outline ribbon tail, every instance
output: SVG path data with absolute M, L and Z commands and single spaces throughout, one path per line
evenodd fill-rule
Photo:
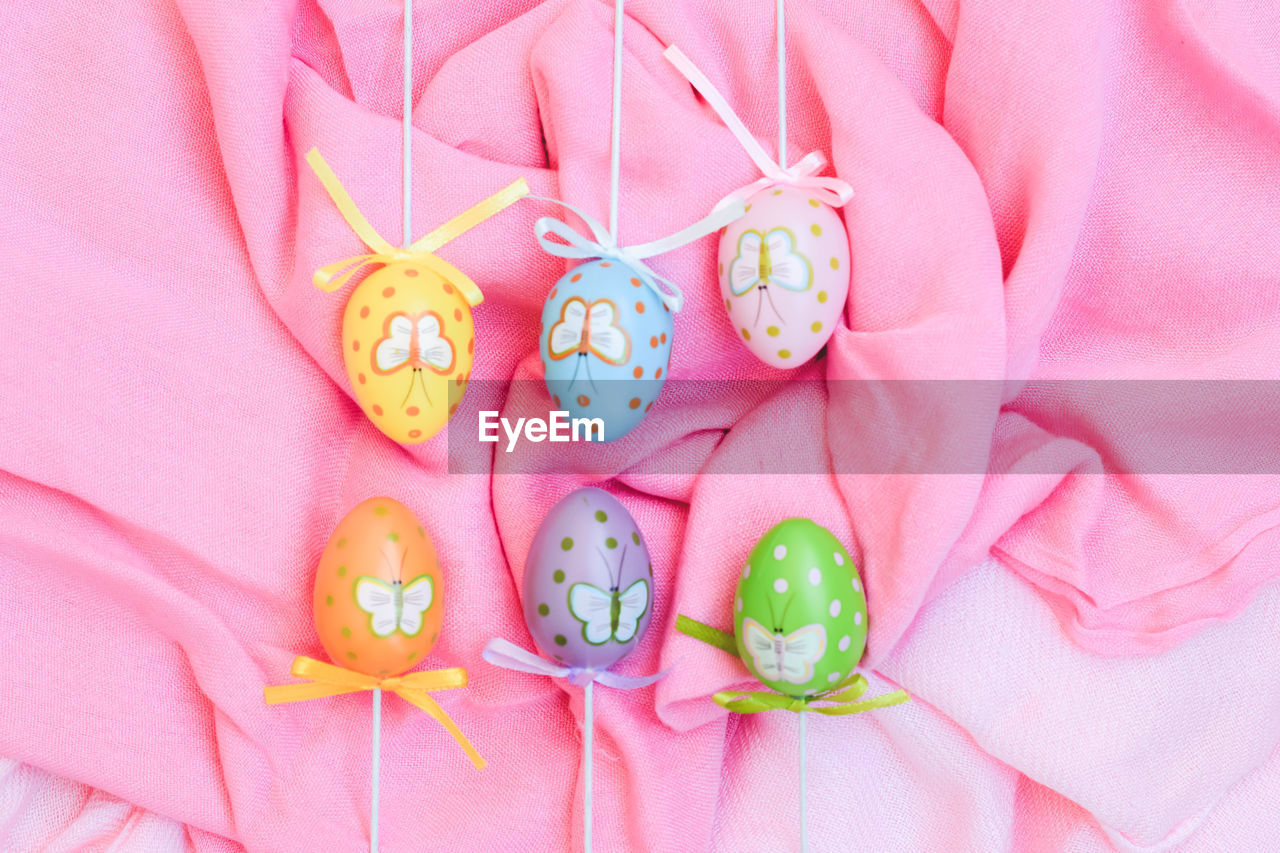
M 810 706 L 808 710 L 830 716 L 839 716 L 856 714 L 904 703 L 910 700 L 909 696 L 904 690 L 899 690 L 859 702 L 819 707 Z
M 401 689 L 396 691 L 401 697 L 430 715 L 448 731 L 462 748 L 477 769 L 483 769 L 487 763 L 447 713 L 430 695 L 421 691 L 406 689 Z
M 653 684 L 660 680 L 670 673 L 671 667 L 656 673 L 644 676 L 626 676 L 607 671 L 602 671 L 596 674 L 594 680 L 610 688 L 625 690 L 639 689 Z
M 677 46 L 671 45 L 662 54 L 686 79 L 704 99 L 743 147 L 760 170 L 772 179 L 776 179 L 783 171 L 777 162 L 770 157 L 763 147 L 732 109 L 728 102 L 709 80 Z
M 354 692 L 360 688 L 314 682 L 296 684 L 264 686 L 264 697 L 266 704 L 273 705 L 302 701 L 339 695 Z
M 529 194 L 529 188 L 524 178 L 520 178 L 506 187 L 449 220 L 412 244 L 409 250 L 417 252 L 432 252 L 495 215 Z
M 750 692 L 734 691 L 722 691 L 714 694 L 713 699 L 720 706 L 733 713 L 744 714 L 753 714 L 773 710 L 783 709 L 784 704 L 776 704 L 763 701 L 756 695 Z
M 738 653 L 736 642 L 732 633 L 723 631 L 680 614 L 677 618 L 676 630 L 737 657 Z
M 312 148 L 305 157 L 307 161 L 341 214 L 352 229 L 370 249 L 379 254 L 391 254 L 395 248 L 381 237 L 361 212 L 340 181 L 316 148 Z
M 483 659 L 495 666 L 536 675 L 541 675 L 555 678 L 568 676 L 570 669 L 556 665 L 510 642 L 500 638 L 495 638 L 488 643 L 482 652 Z
M 627 247 L 625 250 L 627 254 L 643 259 L 668 252 L 704 237 L 724 227 L 745 214 L 745 204 L 728 205 L 689 225 L 677 232 L 659 240 Z

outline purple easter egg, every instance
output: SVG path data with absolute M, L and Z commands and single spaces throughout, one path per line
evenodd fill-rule
M 649 553 L 635 521 L 623 505 L 611 495 L 599 488 L 581 488 L 567 495 L 547 513 L 531 545 L 525 567 L 523 597 L 525 619 L 533 638 L 544 653 L 567 666 L 601 669 L 611 666 L 636 646 L 648 626 L 653 606 L 653 576 Z

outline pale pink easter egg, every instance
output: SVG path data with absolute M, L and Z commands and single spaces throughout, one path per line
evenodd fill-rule
M 719 244 L 718 270 L 722 297 L 736 335 L 765 363 L 781 368 L 798 367 L 816 355 L 828 341 L 844 309 L 849 288 L 850 262 L 847 232 L 838 213 L 809 192 L 795 188 L 777 186 L 762 190 L 750 198 L 745 215 L 725 228 Z

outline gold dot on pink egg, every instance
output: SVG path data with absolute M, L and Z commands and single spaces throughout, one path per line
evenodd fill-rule
M 406 277 L 413 278 L 418 276 L 418 271 L 411 267 L 404 269 L 404 274 Z
M 460 309 L 455 309 L 453 314 L 455 321 L 460 322 L 462 319 L 462 313 Z
M 411 406 L 406 409 L 406 414 L 410 416 L 417 416 L 419 413 L 419 408 L 415 406 Z
M 362 306 L 360 313 L 360 318 L 367 318 L 370 312 L 370 308 L 367 306 Z
M 382 294 L 383 298 L 389 298 L 393 296 L 396 292 L 394 287 L 388 287 L 383 289 Z
M 380 405 L 375 405 L 371 406 L 374 414 L 380 416 L 384 413 Z

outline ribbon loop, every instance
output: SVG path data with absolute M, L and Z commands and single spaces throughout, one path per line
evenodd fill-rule
M 588 683 L 597 682 L 615 689 L 629 690 L 641 688 L 655 683 L 670 672 L 670 668 L 654 674 L 645 676 L 626 676 L 613 673 L 607 670 L 584 667 L 567 667 L 555 664 L 502 638 L 494 638 L 486 646 L 481 656 L 492 665 L 516 671 L 553 678 L 565 678 L 576 686 L 585 687 Z
M 573 213 L 586 224 L 590 237 L 584 235 L 562 220 L 551 217 L 541 217 L 535 224 L 535 237 L 543 250 L 556 257 L 585 260 L 599 258 L 618 261 L 630 268 L 645 285 L 651 289 L 671 312 L 679 311 L 683 305 L 683 293 L 675 283 L 652 270 L 644 260 L 682 247 L 722 228 L 745 214 L 745 203 L 737 198 L 719 206 L 706 217 L 665 238 L 629 247 L 621 247 L 602 224 L 578 207 L 554 198 L 529 196 L 535 199 L 559 205 Z
M 313 284 L 327 293 L 341 289 L 356 273 L 371 265 L 383 265 L 405 261 L 419 263 L 456 286 L 469 305 L 474 306 L 483 302 L 483 294 L 472 279 L 433 252 L 437 249 L 501 211 L 529 193 L 527 183 L 521 178 L 438 227 L 406 248 L 397 248 L 381 237 L 361 211 L 317 149 L 313 148 L 306 154 L 306 159 L 346 222 L 371 251 L 324 266 L 313 274 Z
M 833 207 L 841 207 L 853 198 L 853 188 L 838 177 L 814 177 L 826 164 L 825 156 L 816 151 L 807 155 L 790 168 L 785 168 L 771 157 L 732 109 L 728 102 L 705 75 L 674 44 L 664 51 L 664 57 L 679 71 L 707 102 L 738 141 L 763 174 L 762 178 L 729 194 L 717 205 L 717 209 L 736 200 L 745 200 L 759 191 L 780 184 L 794 187 L 811 192 L 821 201 Z
M 300 684 L 264 686 L 264 700 L 271 705 L 301 701 L 375 689 L 396 694 L 430 715 L 451 734 L 478 769 L 482 769 L 486 762 L 442 707 L 429 695 L 428 691 L 464 687 L 468 682 L 467 670 L 460 668 L 412 672 L 383 679 L 350 670 L 304 656 L 296 656 L 291 667 L 291 675 L 308 681 Z

